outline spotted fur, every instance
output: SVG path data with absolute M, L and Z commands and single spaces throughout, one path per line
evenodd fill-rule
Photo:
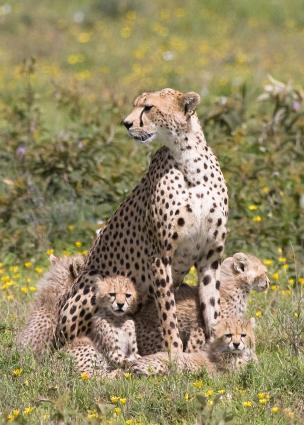
M 78 334 L 80 335 L 71 342 L 68 342 L 65 349 L 74 359 L 77 370 L 88 372 L 91 375 L 96 373 L 104 376 L 113 375 L 115 369 L 125 367 L 140 357 L 138 354 L 134 321 L 130 315 L 136 311 L 137 307 L 137 294 L 133 282 L 128 278 L 121 276 L 116 276 L 103 279 L 97 277 L 95 282 L 96 290 L 96 303 L 98 310 L 92 320 L 92 331 L 88 331 L 86 324 L 85 314 L 83 320 L 83 324 Z
M 158 92 L 144 93 L 135 100 L 134 109 L 124 122 L 131 137 L 144 143 L 158 137 L 165 146 L 158 151 L 153 158 L 148 171 L 140 183 L 109 220 L 106 226 L 98 235 L 91 249 L 84 267 L 71 290 L 61 302 L 57 335 L 64 341 L 72 341 L 77 337 L 82 319 L 83 301 L 87 299 L 87 306 L 93 318 L 96 311 L 94 278 L 99 274 L 103 277 L 121 275 L 129 277 L 133 282 L 140 297 L 144 300 L 147 296 L 154 297 L 164 338 L 166 349 L 172 351 L 181 351 L 183 347 L 177 326 L 177 322 L 174 286 L 181 284 L 185 275 L 193 264 L 197 267 L 200 305 L 206 335 L 208 338 L 220 314 L 219 296 L 220 274 L 219 268 L 226 235 L 226 224 L 228 212 L 228 199 L 226 185 L 217 160 L 205 140 L 195 109 L 200 99 L 196 93 L 183 93 L 170 89 L 165 89 Z
M 189 353 L 177 353 L 169 354 L 165 352 L 161 352 L 143 357 L 135 362 L 130 369 L 135 373 L 141 375 L 151 375 L 168 373 L 172 367 L 176 371 L 199 372 L 204 368 L 211 374 L 237 370 L 252 361 L 256 361 L 255 346 L 255 338 L 253 329 L 254 325 L 254 319 L 248 321 L 235 318 L 227 320 L 221 320 L 217 325 L 215 329 L 215 340 L 207 346 L 204 351 Z
M 38 283 L 38 290 L 36 295 L 26 324 L 17 335 L 17 346 L 21 349 L 28 349 L 38 356 L 42 355 L 46 351 L 53 347 L 56 330 L 58 323 L 60 301 L 70 289 L 74 280 L 79 273 L 85 261 L 85 257 L 81 255 L 76 255 L 72 257 L 57 257 L 51 254 L 50 259 L 51 267 L 42 277 Z

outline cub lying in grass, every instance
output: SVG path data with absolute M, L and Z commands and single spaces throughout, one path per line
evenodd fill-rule
M 204 368 L 211 374 L 237 370 L 249 362 L 256 360 L 255 349 L 255 338 L 253 329 L 254 325 L 254 319 L 247 320 L 235 318 L 221 320 L 217 325 L 215 329 L 215 336 L 213 342 L 206 345 L 203 351 L 190 353 L 174 353 L 171 358 L 167 352 L 161 352 L 145 356 L 133 363 L 131 367 L 131 371 L 140 375 L 147 375 L 164 374 L 168 373 L 171 367 L 178 371 L 197 372 Z

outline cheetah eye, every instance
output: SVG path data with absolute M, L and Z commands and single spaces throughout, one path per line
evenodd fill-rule
M 151 105 L 145 105 L 144 108 L 144 112 L 147 112 L 151 110 L 153 106 Z
M 115 297 L 116 293 L 110 293 L 108 294 L 112 297 Z
M 126 294 L 126 298 L 130 298 L 132 295 L 133 294 L 128 294 L 130 293 Z
M 225 337 L 230 338 L 232 337 L 232 334 L 230 333 L 226 334 L 225 333 Z
M 246 336 L 246 333 L 242 333 L 241 336 L 243 338 L 247 337 Z

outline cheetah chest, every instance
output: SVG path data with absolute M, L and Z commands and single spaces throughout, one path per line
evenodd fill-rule
M 185 257 L 191 256 L 192 261 L 197 259 L 192 257 L 197 257 L 203 254 L 204 251 L 209 242 L 209 237 L 215 222 L 222 213 L 213 207 L 213 200 L 203 191 L 201 187 L 195 187 L 190 189 L 189 190 L 187 203 L 181 211 L 182 221 L 179 217 L 177 221 L 178 241 L 176 252 L 177 256 L 181 255 Z

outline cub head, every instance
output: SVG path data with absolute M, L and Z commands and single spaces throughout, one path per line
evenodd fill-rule
M 254 330 L 255 322 L 253 318 L 249 320 L 244 320 L 236 318 L 232 318 L 230 319 L 224 319 L 217 324 L 215 328 L 215 338 L 214 343 L 217 347 L 217 351 L 223 352 L 240 353 L 246 349 L 255 349 L 255 341 Z
M 189 131 L 189 126 L 191 126 L 191 117 L 195 112 L 196 107 L 200 101 L 200 96 L 194 92 L 182 93 L 172 89 L 167 88 L 159 91 L 141 94 L 135 99 L 133 111 L 127 116 L 123 122 L 128 131 L 130 136 L 142 143 L 147 143 L 159 136 L 165 141 L 182 133 Z
M 112 277 L 98 278 L 95 283 L 96 287 L 96 304 L 103 309 L 105 309 L 116 316 L 121 316 L 135 312 L 137 305 L 137 293 L 134 284 L 129 278 L 122 276 L 110 276 Z
M 229 278 L 246 288 L 249 293 L 250 290 L 263 291 L 269 288 L 269 279 L 267 275 L 267 269 L 263 263 L 256 257 L 252 255 L 246 254 L 240 252 L 233 255 L 233 257 L 229 257 L 223 261 L 221 268 L 222 281 L 224 282 L 225 278 Z

